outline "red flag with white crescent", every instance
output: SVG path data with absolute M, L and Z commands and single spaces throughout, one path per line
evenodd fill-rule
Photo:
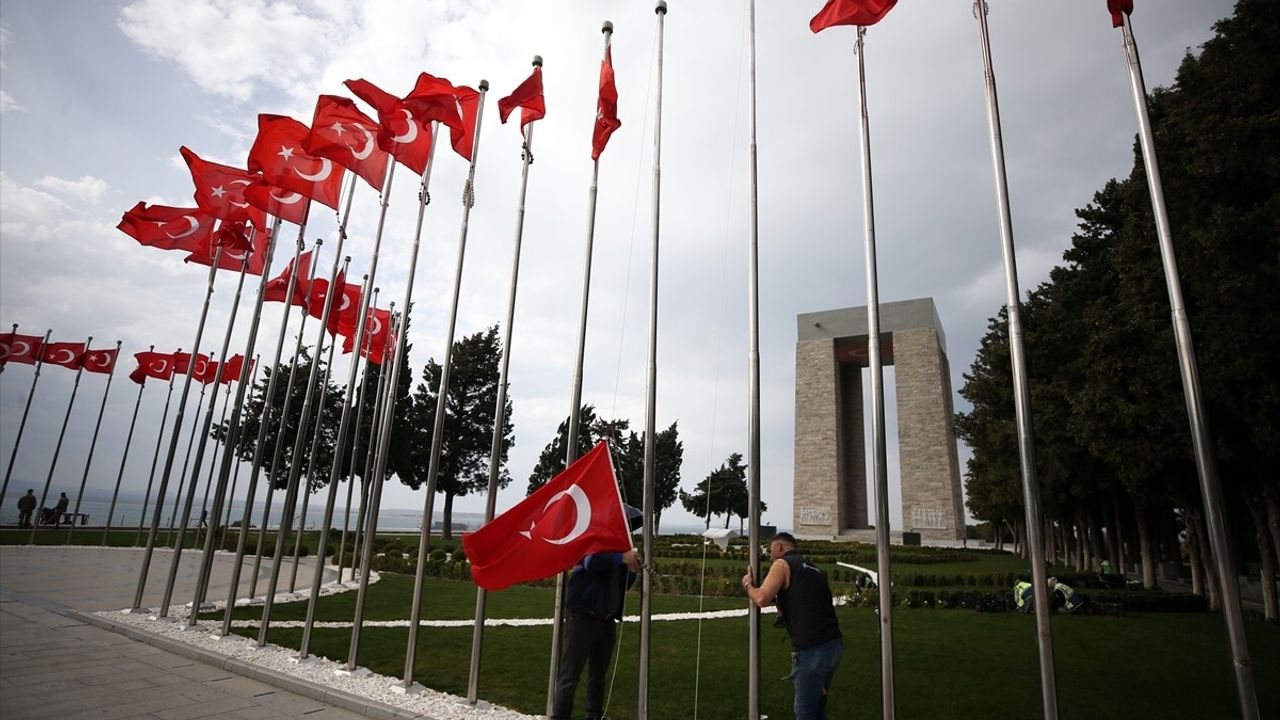
M 312 317 L 319 319 L 323 318 L 326 297 L 330 305 L 329 321 L 327 328 L 331 335 L 337 334 L 334 324 L 334 313 L 342 302 L 344 295 L 340 292 L 329 293 L 329 281 L 323 278 L 315 278 L 309 283 L 308 294 L 308 312 Z M 335 288 L 342 288 L 346 285 L 344 272 L 339 271 L 335 284 Z
M 344 168 L 326 157 L 315 157 L 304 152 L 303 146 L 310 130 L 305 124 L 284 115 L 260 114 L 258 135 L 249 153 L 248 168 L 252 171 L 261 172 L 265 180 L 282 189 L 298 193 L 336 209 L 339 205 Z
M 244 267 L 247 274 L 259 276 L 266 270 L 266 252 L 269 242 L 269 232 L 264 230 L 254 234 L 252 251 L 229 248 L 223 248 L 218 261 L 218 269 L 230 270 L 238 272 Z M 217 247 L 210 247 L 204 252 L 194 252 L 185 257 L 183 262 L 196 263 L 208 266 L 213 264 L 213 256 L 216 252 Z M 247 268 L 245 264 L 246 257 L 248 261 Z
M 0 335 L 0 367 L 9 362 L 35 365 L 42 354 L 43 336 L 25 335 L 11 332 Z
M 330 95 L 320 95 L 317 101 L 311 129 L 303 144 L 304 151 L 314 156 L 327 158 L 344 166 L 364 179 L 376 190 L 382 190 L 390 155 L 377 144 L 379 125 L 357 108 L 354 102 L 348 98 Z
M 245 200 L 244 191 L 256 179 L 256 175 L 244 170 L 204 160 L 186 147 L 181 147 L 180 151 L 190 170 L 195 189 L 194 197 L 198 206 L 207 213 L 217 218 L 234 222 L 247 220 L 262 230 L 266 228 L 265 216 L 261 211 L 253 207 Z
M 181 352 L 173 353 L 173 372 L 183 376 L 191 369 L 192 359 L 192 354 Z M 198 376 L 207 372 L 207 365 L 210 361 L 209 355 L 198 353 L 195 356 L 195 369 L 194 374 Z
M 308 307 L 308 287 L 311 280 L 311 266 L 312 250 L 301 253 L 298 259 L 298 276 L 291 299 L 286 297 L 289 282 L 294 273 L 294 262 L 292 258 L 280 274 L 269 280 L 264 295 L 264 301 L 279 302 L 286 302 L 299 307 Z
M 47 343 L 43 348 L 43 363 L 56 365 L 72 369 L 79 369 L 86 350 L 86 343 L 67 342 Z
M 366 79 L 346 80 L 345 85 L 358 97 L 374 108 L 379 118 L 378 142 L 380 147 L 401 163 L 420 175 L 424 173 L 431 146 L 431 133 L 423 128 L 412 112 L 406 107 L 401 99 L 382 90 Z
M 810 28 L 813 33 L 817 33 L 825 29 L 836 26 L 870 26 L 880 21 L 896 4 L 897 0 L 829 0 L 823 8 L 810 20 Z
M 360 354 L 374 364 L 381 364 L 383 358 L 386 354 L 388 342 L 390 336 L 391 314 L 389 310 L 374 308 L 370 307 L 368 311 Z M 343 348 L 343 353 L 348 354 L 354 349 L 355 338 L 349 333 L 344 339 Z
M 152 205 L 140 202 L 124 213 L 117 228 L 143 245 L 168 250 L 198 251 L 208 246 L 215 221 L 213 217 L 198 208 L 187 208 Z
M 361 286 L 353 283 L 345 283 L 340 287 L 339 296 L 335 298 L 329 321 L 329 332 L 334 335 L 350 336 L 355 333 L 358 320 L 361 301 Z
M 237 354 L 222 364 L 219 376 L 219 382 L 224 383 L 229 383 L 241 380 L 244 369 L 244 356 L 241 354 Z M 252 373 L 253 362 L 249 362 L 249 373 Z
M 515 89 L 512 94 L 499 100 L 498 105 L 500 120 L 505 125 L 511 112 L 517 107 L 522 108 L 521 129 L 529 123 L 543 118 L 546 113 L 542 79 L 542 70 L 541 66 L 535 66 L 530 76 Z
M 603 441 L 535 492 L 473 533 L 462 536 L 474 583 L 488 590 L 499 590 L 514 584 L 550 577 L 569 569 L 586 555 L 599 552 L 625 552 L 632 548 L 630 530 L 617 486 L 608 444 Z
M 297 225 L 302 225 L 306 222 L 309 205 L 308 199 L 300 193 L 279 189 L 260 177 L 244 190 L 245 200 L 251 205 L 267 214 Z
M 83 356 L 83 366 L 86 371 L 95 373 L 106 374 L 110 374 L 114 368 L 118 353 L 118 349 L 114 349 L 88 350 Z
M 611 49 L 606 49 L 605 57 L 601 64 L 597 112 L 592 141 L 592 159 L 596 160 L 601 155 L 614 131 L 622 126 L 617 114 L 618 95 L 611 58 Z
M 160 353 L 149 351 L 134 354 L 139 366 L 133 372 L 163 381 L 171 378 L 175 371 L 175 356 L 171 353 Z M 142 382 L 135 378 L 134 382 Z M 134 373 L 129 376 L 134 379 Z

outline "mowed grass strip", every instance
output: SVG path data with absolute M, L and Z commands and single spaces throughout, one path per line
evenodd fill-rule
M 1122 616 L 1054 616 L 1053 624 L 1059 703 L 1063 717 L 1227 719 L 1239 716 L 1221 616 L 1205 613 L 1163 613 Z M 964 610 L 898 610 L 894 610 L 896 704 L 899 716 L 919 718 L 1031 718 L 1040 716 L 1040 687 L 1033 617 L 1014 613 L 980 613 Z M 692 718 L 696 704 L 698 718 L 736 720 L 746 716 L 746 619 L 731 619 L 653 623 L 650 668 L 650 717 Z M 534 715 L 544 711 L 551 627 L 487 627 L 482 660 L 480 697 Z M 837 610 L 846 639 L 845 655 L 830 698 L 830 715 L 841 718 L 881 718 L 878 621 L 873 609 L 844 607 Z M 415 680 L 438 690 L 465 696 L 472 630 L 468 628 L 420 628 Z M 788 641 L 766 614 L 762 631 L 762 712 L 773 718 L 791 717 Z M 1247 626 L 1263 717 L 1280 717 L 1280 685 L 1268 679 L 1280 676 L 1280 628 L 1250 621 Z M 608 715 L 619 720 L 636 718 L 638 624 L 626 623 L 619 632 L 621 647 Z M 392 678 L 402 677 L 408 628 L 367 628 L 363 632 L 357 663 Z M 471 618 L 475 588 L 469 583 L 429 579 L 424 589 L 424 618 Z M 549 617 L 553 590 L 518 587 L 489 595 L 489 617 Z M 407 619 L 413 578 L 385 573 L 383 581 L 369 588 L 369 608 L 378 608 L 382 619 Z M 312 653 L 345 662 L 351 630 L 316 629 L 312 636 Z M 322 598 L 317 611 L 327 619 L 349 621 L 355 593 Z M 698 597 L 658 595 L 654 599 L 654 613 L 697 610 Z M 273 628 L 269 640 L 285 647 L 298 647 L 301 629 Z M 275 606 L 274 619 L 302 619 L 306 602 Z M 744 606 L 742 599 L 706 598 L 707 610 Z M 639 613 L 638 593 L 628 594 L 626 613 Z M 236 631 L 254 637 L 256 629 Z

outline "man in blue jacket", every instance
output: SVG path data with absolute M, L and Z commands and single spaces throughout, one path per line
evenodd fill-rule
M 577 687 L 584 665 L 588 668 L 586 695 L 586 717 L 590 720 L 603 719 L 606 672 L 616 639 L 616 623 L 621 621 L 625 592 L 635 582 L 640 566 L 638 553 L 633 549 L 623 553 L 598 553 L 586 556 L 572 570 L 567 593 L 563 648 L 558 671 L 551 720 L 571 720 Z

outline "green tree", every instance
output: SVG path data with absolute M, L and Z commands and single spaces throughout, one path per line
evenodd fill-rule
M 568 440 L 568 417 L 558 427 L 556 436 L 544 447 L 530 475 L 527 488 L 527 494 L 531 494 L 565 469 L 565 451 Z M 604 438 L 615 442 L 613 447 L 617 447 L 618 432 L 628 428 L 628 420 L 605 421 L 597 416 L 593 405 L 588 404 L 582 406 L 579 413 L 579 426 L 576 456 L 581 457 Z
M 743 455 L 735 452 L 717 469 L 708 474 L 695 488 L 693 494 L 679 490 L 679 498 L 684 508 L 699 517 L 703 517 L 708 529 L 712 516 L 724 514 L 726 529 L 732 516 L 736 515 L 740 522 L 740 534 L 749 515 L 749 491 L 746 475 L 747 466 L 742 464 Z M 767 511 L 767 504 L 760 502 L 760 512 Z

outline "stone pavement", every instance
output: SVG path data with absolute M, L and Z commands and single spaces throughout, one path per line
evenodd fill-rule
M 0 546 L 0 716 L 7 720 L 129 720 L 197 720 L 203 718 L 231 718 L 235 720 L 358 720 L 363 716 L 379 718 L 413 717 L 390 706 L 371 707 L 368 700 L 335 696 L 324 688 L 261 672 L 255 680 L 227 669 L 216 657 L 136 633 L 120 634 L 101 627 L 110 623 L 78 611 L 122 608 L 131 604 L 141 551 Z M 162 591 L 171 555 L 158 553 L 152 564 L 147 600 Z M 192 589 L 185 554 L 195 563 L 198 553 L 185 553 L 174 595 L 175 604 L 189 600 Z M 219 565 L 228 566 L 232 558 L 222 558 Z

